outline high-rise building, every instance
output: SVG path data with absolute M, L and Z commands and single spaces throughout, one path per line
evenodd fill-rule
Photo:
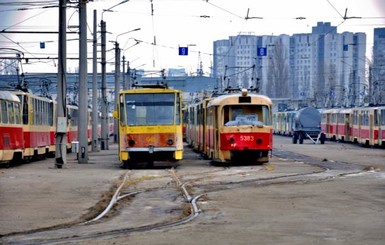
M 374 28 L 374 38 L 373 55 L 372 74 L 372 78 L 370 90 L 371 99 L 370 103 L 377 105 L 385 105 L 385 28 Z
M 260 93 L 265 94 L 273 98 L 286 98 L 292 101 L 301 101 L 305 104 L 320 107 L 337 107 L 359 105 L 363 105 L 368 92 L 368 87 L 366 79 L 365 55 L 366 49 L 366 34 L 346 32 L 341 34 L 337 33 L 337 28 L 329 23 L 318 22 L 316 26 L 312 28 L 312 33 L 297 34 L 291 35 L 267 36 L 244 35 L 232 36 L 227 40 L 214 41 L 214 76 L 221 79 L 224 85 L 247 87 L 255 85 L 259 86 Z

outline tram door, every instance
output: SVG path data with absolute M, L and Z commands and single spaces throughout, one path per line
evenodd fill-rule
M 219 130 L 218 126 L 219 122 L 219 111 L 218 113 L 219 107 L 215 107 L 214 110 L 213 124 L 214 138 L 214 158 L 218 158 L 219 156 L 219 144 L 220 146 L 219 139 Z
M 374 116 L 377 115 L 377 110 L 374 110 L 374 114 L 370 113 L 369 114 L 369 145 L 374 145 L 378 142 L 374 142 L 375 138 L 374 140 Z
M 349 142 L 350 140 L 351 131 L 350 124 L 350 115 L 349 113 L 345 113 L 344 115 L 345 129 L 345 135 L 344 140 Z

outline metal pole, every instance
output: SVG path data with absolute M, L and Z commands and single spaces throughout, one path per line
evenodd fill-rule
M 101 150 L 107 150 L 108 148 L 108 141 L 107 120 L 107 106 L 106 85 L 106 22 L 102 20 L 101 21 L 101 70 L 102 74 L 101 89 L 102 94 L 101 103 L 101 110 L 102 115 L 101 122 Z
M 117 42 L 115 42 L 115 103 L 114 110 L 117 111 L 118 109 L 118 105 L 120 86 L 120 52 L 119 43 Z M 117 143 L 118 141 L 118 121 L 115 117 L 114 122 L 114 143 Z
M 88 123 L 89 119 L 88 106 L 87 75 L 87 14 L 87 10 L 86 6 L 87 0 L 81 0 L 79 3 L 79 25 L 80 29 L 79 50 L 79 97 L 79 112 L 78 119 L 79 117 L 78 128 L 78 139 L 79 143 L 78 162 L 81 163 L 88 163 Z
M 127 62 L 127 72 L 128 80 L 128 84 L 127 88 L 130 89 L 131 89 L 131 73 L 130 64 L 128 60 Z
M 66 163 L 66 150 L 67 137 L 66 133 L 67 127 L 66 102 L 66 0 L 59 0 L 59 26 L 58 59 L 58 71 L 57 98 L 56 121 L 55 151 L 55 166 L 58 168 L 62 168 L 62 165 Z
M 125 82 L 126 78 L 125 63 L 125 57 L 123 54 L 122 61 L 122 69 L 123 73 L 122 78 L 123 90 L 126 90 L 127 89 L 126 80 Z
M 98 151 L 98 134 L 97 136 L 98 119 L 97 96 L 97 42 L 97 10 L 94 10 L 93 29 L 93 76 L 92 97 L 92 151 L 94 152 Z

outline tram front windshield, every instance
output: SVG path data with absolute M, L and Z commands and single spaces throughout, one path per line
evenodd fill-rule
M 132 126 L 155 125 L 173 125 L 175 120 L 174 121 L 175 109 L 175 94 L 171 93 L 161 93 L 157 94 L 125 94 L 125 118 L 126 125 Z

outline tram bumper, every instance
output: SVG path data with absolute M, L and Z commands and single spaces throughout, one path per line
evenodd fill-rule
M 178 149 L 175 147 L 156 147 L 151 145 L 147 147 L 125 148 L 127 152 L 146 152 L 151 154 L 157 152 L 170 152 L 175 151 Z
M 124 151 L 121 151 L 121 160 L 124 161 L 129 161 L 127 160 L 136 161 L 143 161 L 150 160 L 154 161 L 173 160 L 181 160 L 183 157 L 183 149 L 179 149 L 176 147 L 156 147 L 151 145 L 147 147 L 145 147 L 125 148 Z

